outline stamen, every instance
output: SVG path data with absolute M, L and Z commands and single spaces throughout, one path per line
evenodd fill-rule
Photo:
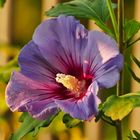
M 73 76 L 69 75 L 62 74 L 58 73 L 56 76 L 56 78 L 55 78 L 57 82 L 63 84 L 63 86 L 72 91 L 76 93 L 79 92 L 80 92 L 80 84 L 81 84 L 79 80 L 78 82 L 78 79 Z

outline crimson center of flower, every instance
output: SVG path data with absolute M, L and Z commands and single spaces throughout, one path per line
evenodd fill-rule
M 63 84 L 63 86 L 70 90 L 71 91 L 75 93 L 80 93 L 82 89 L 83 85 L 84 87 L 84 82 L 79 81 L 76 77 L 69 75 L 62 74 L 58 73 L 56 76 L 56 78 L 55 78 L 57 82 Z

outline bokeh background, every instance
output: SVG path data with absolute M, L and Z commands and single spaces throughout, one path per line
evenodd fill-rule
M 43 14 L 53 6 L 58 3 L 66 1 L 67 0 L 7 0 L 3 8 L 0 8 L 0 67 L 2 67 L 15 57 L 19 52 L 20 50 L 32 37 L 34 30 L 40 22 L 48 18 Z M 42 128 L 37 136 L 32 137 L 32 133 L 27 135 L 23 140 L 115 140 L 115 128 L 101 121 L 95 123 L 93 119 L 91 122 L 87 122 L 83 123 L 76 127 L 71 129 L 67 129 L 61 120 L 63 114 L 60 114 L 48 128 Z M 12 113 L 8 108 L 5 102 L 5 89 L 7 81 L 3 82 L 3 76 L 0 72 L 0 140 L 8 140 L 8 139 L 12 132 L 14 132 L 21 125 L 18 121 L 18 117 L 21 116 L 19 112 Z M 140 131 L 140 109 L 135 109 L 132 114 L 123 120 L 123 124 L 124 140 L 128 140 L 129 128 L 132 130 L 134 129 Z M 134 18 L 140 22 L 140 0 L 125 0 L 125 13 L 126 19 Z M 140 43 L 136 43 L 135 45 L 126 52 L 125 58 L 129 63 L 132 67 L 135 72 L 140 76 L 140 70 L 131 62 L 129 57 L 131 51 L 140 61 Z M 140 91 L 140 85 L 131 78 L 127 71 L 125 73 L 125 79 L 126 79 L 124 84 L 125 88 L 125 92 Z M 93 29 L 100 30 L 93 21 L 81 20 L 81 21 L 88 29 L 93 30 Z M 100 95 L 103 101 L 110 94 L 115 92 L 115 87 L 110 89 L 101 91 Z

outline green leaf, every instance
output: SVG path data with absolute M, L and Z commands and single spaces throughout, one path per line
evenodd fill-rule
M 140 134 L 135 130 L 133 130 L 133 134 L 131 131 L 128 137 L 130 140 L 140 140 Z
M 132 59 L 139 68 L 140 68 L 140 62 L 136 57 L 132 55 L 131 57 Z
M 12 72 L 15 71 L 19 71 L 19 67 L 12 67 L 10 68 L 5 70 L 1 72 L 0 73 L 0 81 L 4 83 L 8 83 L 9 80 Z
M 100 110 L 97 115 L 95 119 L 95 122 L 97 122 L 101 119 L 104 114 L 105 113 L 101 110 L 102 108 L 102 104 L 99 104 L 98 109 Z
M 133 134 L 135 135 L 137 140 L 140 140 L 140 134 L 135 130 L 133 130 Z
M 129 42 L 126 42 L 126 46 L 127 48 L 133 45 L 137 42 L 140 41 L 140 37 L 138 37 L 138 38 L 131 42 L 127 41 Z
M 125 95 L 119 96 L 113 95 L 107 98 L 107 100 L 103 103 L 102 108 L 102 110 L 106 116 L 111 117 L 112 120 L 121 120 L 131 112 L 135 107 L 139 107 L 140 105 L 140 92 L 136 92 L 138 93 L 130 93 Z
M 13 134 L 12 135 L 10 139 L 11 140 L 19 140 L 27 134 L 31 132 L 33 132 L 33 136 L 35 136 L 38 132 L 41 126 L 42 127 L 46 127 L 50 125 L 50 124 L 53 120 L 58 114 L 60 112 L 58 112 L 50 117 L 46 120 L 42 120 L 41 122 L 41 120 L 37 120 L 33 118 L 26 112 L 27 113 L 23 113 L 20 119 L 20 121 L 21 121 L 23 122 L 18 130 Z
M 63 123 L 65 123 L 66 127 L 69 128 L 75 127 L 77 125 L 81 122 L 83 121 L 76 119 L 72 118 L 69 114 L 65 114 L 63 117 Z
M 140 30 L 140 23 L 138 21 L 134 20 L 131 20 L 127 21 L 124 28 L 125 36 L 125 41 L 127 42 L 131 40 L 129 39 L 132 39 L 135 34 Z
M 93 19 L 99 27 L 109 34 L 112 35 L 112 31 L 105 25 L 105 23 L 109 18 L 110 16 L 106 0 L 73 0 L 73 1 L 62 3 L 59 4 L 54 7 L 45 13 L 49 16 L 54 16 L 52 17 L 58 16 L 62 14 L 76 16 L 74 17 L 82 18 Z M 116 5 L 112 4 L 114 8 L 116 7 L 114 6 Z
M 132 132 L 130 130 L 129 137 L 128 135 L 129 140 L 136 140 L 138 139 L 134 138 Z
M 17 67 L 18 65 L 18 54 L 14 59 L 10 61 L 6 64 L 5 65 L 0 67 L 0 72 L 1 72 L 12 67 Z
M 26 118 L 28 113 L 24 112 L 26 113 L 22 113 L 18 120 L 19 122 L 23 122 L 25 118 Z
M 129 72 L 135 81 L 136 80 L 139 84 L 140 82 L 140 78 L 136 76 L 136 75 L 128 64 L 126 63 L 125 65 Z
M 7 0 L 0 0 L 0 7 L 3 7 L 6 1 Z
M 18 62 L 17 58 L 18 60 L 18 56 L 16 56 L 16 57 L 5 65 L 0 67 L 0 81 L 6 83 L 8 83 L 9 80 L 12 72 L 15 71 L 19 71 Z

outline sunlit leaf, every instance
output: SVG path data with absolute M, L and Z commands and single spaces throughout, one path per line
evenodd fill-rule
M 115 122 L 113 121 L 112 120 L 110 117 L 106 116 L 102 110 L 103 104 L 100 104 L 98 107 L 99 111 L 97 115 L 96 114 L 95 122 L 97 122 L 101 119 L 108 123 L 109 124 L 115 126 Z
M 126 65 L 126 67 L 133 78 L 135 80 L 139 83 L 140 83 L 140 78 L 137 76 L 136 75 L 129 65 L 128 64 L 124 64 Z
M 124 28 L 125 34 L 125 40 L 126 42 L 130 40 L 140 29 L 140 23 L 138 21 L 134 20 L 130 20 L 128 21 L 127 21 Z
M 132 132 L 130 130 L 129 134 L 128 138 L 130 139 L 128 140 L 136 140 L 133 136 Z
M 139 133 L 135 130 L 133 130 L 133 134 L 131 131 L 129 135 L 129 137 L 128 135 L 129 140 L 140 140 L 140 133 Z
M 69 114 L 65 114 L 63 117 L 63 123 L 65 123 L 66 127 L 69 128 L 75 127 L 77 125 L 82 121 L 77 119 L 72 118 Z
M 139 68 L 140 68 L 140 62 L 136 57 L 132 55 L 131 57 L 132 59 Z
M 3 7 L 6 1 L 7 0 L 0 0 L 0 7 Z
M 140 140 L 140 133 L 139 133 L 135 130 L 133 130 L 133 134 L 135 135 L 137 140 Z
M 73 1 L 62 3 L 59 4 L 54 7 L 45 13 L 49 16 L 58 16 L 62 14 L 76 16 L 74 17 L 82 18 L 93 19 L 99 27 L 109 34 L 112 34 L 112 32 L 105 24 L 105 23 L 109 18 L 109 11 L 108 9 L 106 0 L 73 0 Z M 114 6 L 116 5 L 112 4 L 114 8 L 116 7 Z
M 113 95 L 107 98 L 107 100 L 103 103 L 102 108 L 103 111 L 106 116 L 111 117 L 112 120 L 121 120 L 131 112 L 135 107 L 139 107 L 140 105 L 140 92 L 136 92 L 138 93 L 130 93 L 125 95 L 119 96 Z
M 58 113 L 55 114 L 50 117 L 46 120 L 42 120 L 41 122 L 41 120 L 37 120 L 33 118 L 27 113 L 23 113 L 20 119 L 21 122 L 23 122 L 18 130 L 13 134 L 12 135 L 10 139 L 11 140 L 19 140 L 27 134 L 31 132 L 33 132 L 33 136 L 35 136 L 38 132 L 41 126 L 42 127 L 46 127 L 50 125 L 50 124 L 53 120 L 58 114 Z
M 110 118 L 111 117 L 106 116 L 102 110 L 101 111 L 102 107 L 101 109 L 100 107 L 99 112 L 95 119 L 95 122 L 97 122 L 101 119 L 102 120 L 108 124 L 112 125 L 113 126 L 117 125 L 115 124 L 117 123 Z

